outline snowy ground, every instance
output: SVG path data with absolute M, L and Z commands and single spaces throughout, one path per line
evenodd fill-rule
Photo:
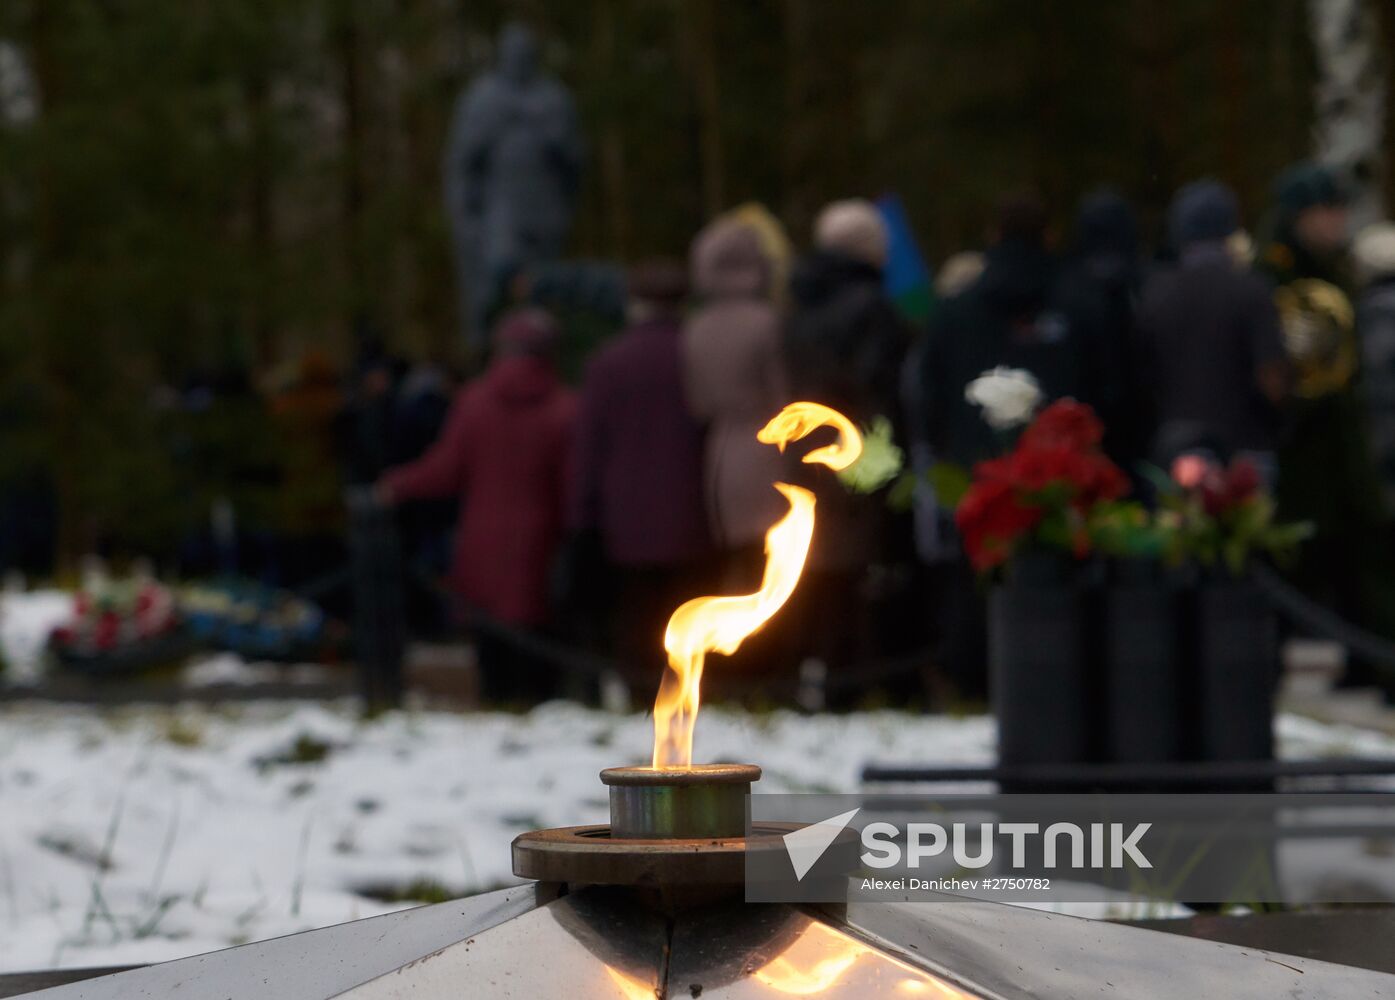
M 0 970 L 156 961 L 393 909 L 362 894 L 417 882 L 461 895 L 511 882 L 508 850 L 512 837 L 525 829 L 605 821 L 606 799 L 596 773 L 605 766 L 646 761 L 652 736 L 648 721 L 554 702 L 527 715 L 399 713 L 361 724 L 348 706 L 262 705 L 219 710 L 147 708 L 100 712 L 48 707 L 12 707 L 0 717 Z M 926 754 L 967 762 L 987 759 L 992 729 L 984 720 L 929 719 L 892 713 L 810 718 L 780 712 L 758 717 L 713 709 L 703 715 L 699 738 L 704 760 L 760 760 L 765 767 L 764 791 L 855 789 L 859 765 L 870 757 L 912 759 Z
M 71 594 L 58 590 L 43 590 L 28 592 L 6 590 L 0 597 L 0 651 L 4 664 L 0 683 L 19 684 L 29 683 L 38 677 L 42 669 L 41 659 L 44 646 L 52 629 L 68 620 L 72 611 L 73 598 Z
M 18 705 L 0 711 L 0 970 L 152 962 L 377 913 L 400 905 L 371 898 L 393 888 L 464 894 L 510 882 L 508 847 L 513 835 L 530 828 L 604 821 L 607 804 L 596 774 L 602 767 L 646 760 L 651 734 L 648 721 L 554 702 L 525 715 L 404 712 L 361 723 L 349 705 L 263 704 L 217 709 L 148 707 L 101 711 Z M 994 732 L 990 720 L 915 716 L 891 712 L 809 717 L 783 712 L 755 715 L 712 708 L 701 719 L 697 743 L 704 760 L 757 760 L 766 768 L 761 791 L 855 790 L 859 766 L 869 759 L 985 762 L 990 756 Z M 1382 738 L 1286 718 L 1281 728 L 1287 753 L 1392 753 L 1395 745 Z
M 0 708 L 0 971 L 154 962 L 387 911 L 413 900 L 481 891 L 510 882 L 509 843 L 524 829 L 605 821 L 607 800 L 596 775 L 602 767 L 647 761 L 652 735 L 648 718 L 551 703 L 528 714 L 401 712 L 362 722 L 351 704 L 259 703 L 210 709 L 192 706 L 89 709 L 20 703 Z M 986 764 L 991 758 L 995 732 L 990 719 L 931 717 L 892 712 L 809 717 L 787 712 L 752 714 L 705 708 L 697 736 L 700 760 L 758 761 L 765 769 L 759 791 L 855 791 L 865 761 Z M 42 637 L 66 612 L 66 597 L 42 593 L 6 596 L 0 615 L 0 637 L 12 684 L 36 678 Z M 1372 733 L 1287 716 L 1280 723 L 1282 752 L 1289 756 L 1395 754 L 1395 741 Z M 191 685 L 247 678 L 256 669 L 231 656 L 196 663 L 185 675 Z

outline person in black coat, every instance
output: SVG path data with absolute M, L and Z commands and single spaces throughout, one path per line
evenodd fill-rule
M 887 231 L 878 210 L 867 201 L 849 199 L 826 206 L 815 223 L 815 248 L 797 263 L 790 282 L 790 313 L 782 336 L 789 398 L 827 404 L 866 429 L 882 417 L 899 430 L 899 379 L 910 337 L 908 329 L 884 291 L 883 272 L 887 251 Z M 804 577 L 794 600 L 799 643 L 806 670 L 845 672 L 870 653 L 873 628 L 865 598 L 869 568 L 888 560 L 892 522 L 884 495 L 851 495 L 830 474 L 805 466 L 796 473 L 815 491 L 818 502 L 815 534 Z
M 1106 188 L 1085 196 L 1076 215 L 1074 239 L 1063 268 L 1062 297 L 1081 310 L 1094 313 L 1099 339 L 1088 352 L 1089 380 L 1095 394 L 1094 406 L 1105 426 L 1104 450 L 1117 465 L 1133 475 L 1146 455 L 1151 436 L 1152 415 L 1146 403 L 1145 380 L 1137 343 L 1136 311 L 1142 278 L 1140 243 L 1137 219 L 1132 205 L 1118 193 Z
M 1280 337 L 1279 320 L 1267 283 L 1235 259 L 1226 242 L 1241 226 L 1236 195 L 1219 182 L 1203 179 L 1179 190 L 1169 210 L 1170 237 L 1179 254 L 1177 264 L 1154 272 L 1145 285 L 1139 312 L 1140 342 L 1157 416 L 1157 430 L 1151 450 L 1154 461 L 1166 468 L 1181 454 L 1200 451 L 1221 462 L 1243 453 L 1256 461 L 1273 485 L 1281 406 L 1287 393 L 1289 367 Z
M 791 313 L 783 340 L 791 396 L 832 406 L 861 425 L 869 425 L 878 415 L 897 422 L 900 368 L 909 343 L 909 331 L 883 289 L 883 268 L 887 252 L 885 227 L 874 206 L 864 201 L 844 201 L 828 206 L 818 218 L 815 248 L 798 262 L 791 279 Z
M 1068 396 L 1093 404 L 1098 400 L 1098 347 L 1102 325 L 1092 304 L 1063 285 L 1060 267 L 1048 247 L 1045 209 L 1033 196 L 1015 195 L 1002 202 L 982 275 L 962 292 L 944 301 L 931 321 L 915 374 L 921 435 L 930 448 L 932 461 L 948 461 L 967 468 L 1004 451 L 1003 435 L 988 424 L 979 408 L 965 399 L 966 384 L 999 365 L 1028 371 L 1034 376 L 1046 401 Z M 982 697 L 986 692 L 986 620 L 982 596 L 961 553 L 932 567 L 936 592 L 932 605 L 939 624 L 939 649 L 934 667 L 927 672 L 927 685 L 942 700 Z
M 918 373 L 921 420 L 936 459 L 966 466 L 1001 453 L 1002 441 L 976 406 L 965 399 L 965 385 L 985 372 L 999 366 L 1028 370 L 1039 383 L 1046 401 L 1067 396 L 1094 405 L 1100 396 L 1098 365 L 1094 353 L 1102 337 L 1099 312 L 1063 286 L 1060 266 L 1047 246 L 1045 210 L 1033 196 L 1017 195 L 1003 201 L 982 276 L 961 293 L 945 301 L 930 323 Z

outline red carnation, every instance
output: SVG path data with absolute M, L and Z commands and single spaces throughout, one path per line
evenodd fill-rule
M 1219 516 L 1250 500 L 1261 490 L 1263 483 L 1258 466 L 1250 459 L 1242 457 L 1233 459 L 1227 468 L 1194 456 L 1181 456 L 1173 465 L 1173 478 L 1184 490 L 1199 497 L 1203 510 L 1210 516 Z
M 1037 524 L 1041 516 L 1040 509 L 1023 505 L 1019 500 L 1016 489 L 1004 479 L 981 479 L 972 486 L 963 498 L 956 512 L 956 521 L 964 542 L 966 552 L 977 571 L 986 571 L 1004 562 L 1020 538 Z
M 1253 460 L 1245 457 L 1238 457 L 1233 459 L 1228 470 L 1226 491 L 1232 503 L 1244 502 L 1254 496 L 1262 487 L 1262 478 L 1258 467 Z
M 956 518 L 970 562 L 980 571 L 989 570 L 1007 561 L 1023 538 L 1047 517 L 1063 519 L 1070 534 L 1070 547 L 1079 559 L 1089 553 L 1090 537 L 1084 523 L 1094 505 L 1125 496 L 1130 485 L 1122 471 L 1099 450 L 1104 428 L 1089 407 L 1071 400 L 1061 400 L 1046 408 L 1021 435 L 1015 449 L 1006 456 L 981 463 L 974 468 L 974 483 L 961 502 Z
M 1052 445 L 1044 447 L 1021 448 L 1011 454 L 1008 460 L 1011 471 L 1011 480 L 1024 490 L 1039 491 L 1067 482 L 1074 484 L 1078 473 L 1080 456 L 1071 448 L 1060 445 Z
M 1123 473 L 1103 455 L 1096 452 L 1081 452 L 1063 445 L 1019 449 L 1004 458 L 981 464 L 976 470 L 978 479 L 990 479 L 1008 483 L 1023 491 L 1039 492 L 1055 487 L 1068 487 L 1071 502 L 1079 506 L 1088 506 L 1100 500 L 1116 499 L 1127 492 L 1128 482 Z
M 1100 501 L 1115 500 L 1127 495 L 1130 485 L 1126 476 L 1115 464 L 1102 454 L 1095 453 L 1083 456 L 1083 467 L 1081 471 L 1082 503 L 1090 505 Z
M 1038 449 L 1060 447 L 1081 451 L 1086 451 L 1097 447 L 1103 439 L 1104 427 L 1090 407 L 1071 399 L 1060 399 L 1044 409 L 1023 432 L 1018 443 L 1019 449 Z
M 974 466 L 973 473 L 975 481 L 995 481 L 1009 483 L 1016 483 L 1018 479 L 1014 460 L 1016 454 L 1009 454 L 998 458 L 981 461 Z

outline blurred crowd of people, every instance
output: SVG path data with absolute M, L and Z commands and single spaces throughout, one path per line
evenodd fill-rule
M 919 467 L 945 460 L 966 466 L 999 452 L 1003 442 L 964 395 L 967 383 L 997 365 L 1030 370 L 1048 398 L 1071 397 L 1093 405 L 1106 423 L 1108 454 L 1128 471 L 1195 452 L 1223 461 L 1246 454 L 1263 469 L 1286 517 L 1313 520 L 1319 532 L 1295 573 L 1311 593 L 1363 626 L 1388 632 L 1384 550 L 1387 498 L 1395 494 L 1395 226 L 1381 223 L 1350 239 L 1342 179 L 1320 166 L 1301 163 L 1277 179 L 1271 210 L 1251 237 L 1233 192 L 1217 181 L 1197 181 L 1176 193 L 1157 249 L 1145 248 L 1133 206 L 1110 190 L 1085 198 L 1067 241 L 1056 240 L 1043 203 L 1026 193 L 1004 198 L 983 249 L 958 253 L 940 265 L 928 316 L 899 307 L 887 291 L 888 225 L 877 205 L 857 199 L 832 203 L 819 214 L 806 252 L 796 255 L 779 222 L 755 205 L 719 217 L 695 237 L 688 260 L 646 260 L 624 272 L 624 329 L 594 349 L 574 389 L 556 362 L 565 339 L 554 317 L 538 305 L 508 305 L 496 323 L 489 366 L 459 391 L 435 444 L 377 480 L 378 497 L 393 504 L 451 497 L 460 503 L 449 580 L 464 605 L 505 626 L 564 635 L 607 652 L 642 687 L 658 683 L 666 616 L 690 596 L 754 590 L 763 565 L 763 534 L 785 511 L 773 481 L 806 482 L 819 496 L 817 531 L 806 574 L 789 609 L 717 673 L 753 688 L 815 677 L 834 700 L 907 673 L 880 670 L 900 652 L 926 649 L 919 678 L 932 698 L 983 695 L 984 659 L 975 585 L 942 511 L 896 511 L 884 495 L 857 496 L 756 440 L 756 430 L 787 401 L 806 399 L 831 405 L 866 427 L 881 416 Z M 556 669 L 526 660 L 503 645 L 483 645 L 486 684 L 505 696 L 541 697 L 557 689 Z
M 595 261 L 553 261 L 510 275 L 493 318 L 491 348 L 464 381 L 442 364 L 395 357 L 381 332 L 362 328 L 349 370 L 314 348 L 269 379 L 234 372 L 192 377 L 157 399 L 196 522 L 184 528 L 172 565 L 182 576 L 236 573 L 297 590 L 348 614 L 346 486 L 397 507 L 415 630 L 438 634 L 472 628 L 490 695 L 524 701 L 584 689 L 569 673 L 567 649 L 616 666 L 637 693 L 659 683 L 666 618 L 689 597 L 755 590 L 764 567 L 763 536 L 787 508 L 772 482 L 805 484 L 818 496 L 816 531 L 805 574 L 787 609 L 709 676 L 709 689 L 849 704 L 872 692 L 941 704 L 986 693 L 982 590 L 958 547 L 950 514 L 937 506 L 924 471 L 944 461 L 967 468 L 1002 451 L 1005 440 L 964 393 L 969 382 L 999 365 L 1031 372 L 1047 398 L 1075 397 L 1100 413 L 1108 455 L 1147 492 L 1146 465 L 1167 469 L 1178 455 L 1252 459 L 1276 494 L 1282 518 L 1313 521 L 1318 531 L 1291 574 L 1311 597 L 1372 632 L 1395 637 L 1387 532 L 1395 488 L 1395 223 L 1377 223 L 1352 234 L 1343 179 L 1321 166 L 1300 163 L 1277 178 L 1267 212 L 1247 229 L 1234 191 L 1211 179 L 1178 190 L 1153 246 L 1128 199 L 1104 189 L 1085 197 L 1063 237 L 1050 225 L 1051 209 L 1029 193 L 1004 197 L 980 246 L 925 268 L 895 201 L 850 199 L 825 206 L 808 233 L 791 236 L 765 208 L 748 204 L 718 217 L 694 237 L 687 259 L 647 259 L 625 269 Z M 914 506 L 845 490 L 828 471 L 756 441 L 756 431 L 788 401 L 824 402 L 866 428 L 885 421 L 919 479 Z M 546 638 L 552 658 L 517 637 Z M 1355 679 L 1379 679 L 1357 661 Z

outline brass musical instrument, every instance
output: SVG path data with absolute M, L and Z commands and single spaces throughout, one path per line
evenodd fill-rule
M 1344 292 L 1329 282 L 1313 278 L 1303 278 L 1279 287 L 1275 293 L 1275 301 L 1279 314 L 1284 345 L 1296 371 L 1295 391 L 1300 397 L 1313 399 L 1322 397 L 1345 388 L 1357 373 L 1359 354 L 1352 304 Z

